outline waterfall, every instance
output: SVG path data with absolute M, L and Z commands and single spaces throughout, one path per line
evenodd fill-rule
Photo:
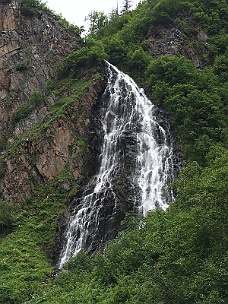
M 60 257 L 59 266 L 60 270 L 64 263 L 74 256 L 82 249 L 91 252 L 114 236 L 118 227 L 126 212 L 134 210 L 145 215 L 148 211 L 157 207 L 164 210 L 173 199 L 168 187 L 173 177 L 174 169 L 172 140 L 166 127 L 162 126 L 157 115 L 157 109 L 151 102 L 144 93 L 129 76 L 121 72 L 111 64 L 107 63 L 107 85 L 99 109 L 99 115 L 102 139 L 98 161 L 98 171 L 91 179 L 80 197 L 75 200 L 73 212 L 69 212 L 68 226 L 65 233 L 65 241 Z

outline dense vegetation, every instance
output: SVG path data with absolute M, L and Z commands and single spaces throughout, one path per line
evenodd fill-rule
M 227 22 L 228 6 L 225 0 L 150 0 L 142 2 L 135 11 L 126 12 L 118 17 L 114 12 L 107 18 L 107 22 L 97 22 L 98 27 L 91 27 L 91 33 L 86 39 L 86 46 L 78 51 L 69 55 L 58 69 L 59 81 L 75 81 L 80 71 L 95 65 L 101 65 L 103 59 L 107 59 L 133 76 L 146 90 L 156 103 L 168 112 L 176 134 L 182 144 L 187 166 L 181 170 L 178 179 L 172 184 L 177 200 L 165 211 L 157 210 L 149 213 L 146 218 L 139 218 L 130 214 L 123 224 L 124 229 L 115 240 L 111 242 L 105 254 L 96 254 L 90 257 L 82 253 L 65 265 L 65 270 L 53 279 L 50 275 L 54 268 L 49 265 L 46 255 L 53 247 L 57 216 L 65 209 L 64 204 L 67 197 L 56 187 L 65 175 L 57 180 L 51 185 L 38 190 L 24 206 L 9 207 L 5 202 L 0 202 L 0 206 L 3 216 L 0 217 L 0 273 L 3 283 L 0 288 L 0 303 L 48 303 L 84 303 L 178 304 L 220 304 L 228 302 L 228 265 L 227 252 L 228 220 L 227 200 L 228 196 L 227 101 L 228 90 L 227 83 Z M 185 36 L 185 41 L 191 44 L 203 64 L 203 68 L 199 69 L 188 59 L 183 56 L 175 57 L 170 55 L 151 57 L 148 38 L 158 27 L 177 27 Z M 208 36 L 208 45 L 195 39 L 198 28 L 205 30 Z M 96 14 L 97 18 L 105 17 L 101 14 Z M 56 104 L 55 115 L 59 113 Z M 29 103 L 29 109 L 35 103 Z

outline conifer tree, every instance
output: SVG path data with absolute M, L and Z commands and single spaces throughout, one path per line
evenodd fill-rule
M 122 6 L 123 7 L 121 11 L 122 14 L 129 10 L 132 6 L 132 1 L 130 0 L 124 0 Z

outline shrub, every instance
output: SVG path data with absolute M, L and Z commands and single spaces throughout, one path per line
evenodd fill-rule
M 21 12 L 24 16 L 31 17 L 35 15 L 37 10 L 40 6 L 41 5 L 39 0 L 21 0 Z
M 147 77 L 147 84 L 152 87 L 152 92 L 158 103 L 164 106 L 165 110 L 171 113 L 178 135 L 185 147 L 188 157 L 192 160 L 197 160 L 200 164 L 204 164 L 204 158 L 213 143 L 221 140 L 222 130 L 225 130 L 225 118 L 223 112 L 223 105 L 221 97 L 217 89 L 218 83 L 218 78 L 209 70 L 202 72 L 195 68 L 191 62 L 183 57 L 177 58 L 169 56 L 168 56 L 151 61 L 146 73 Z
M 19 106 L 13 114 L 12 119 L 13 126 L 14 126 L 19 122 L 24 119 L 28 117 L 31 112 L 42 102 L 43 98 L 41 93 L 37 90 L 35 90 L 32 94 L 28 102 L 23 104 Z
M 144 51 L 142 47 L 139 47 L 139 48 L 133 51 L 128 53 L 128 65 L 130 70 L 137 75 L 137 78 L 139 78 L 139 76 L 143 77 L 144 75 L 144 73 L 149 64 L 151 60 L 151 56 L 147 53 Z
M 16 69 L 18 71 L 23 72 L 21 71 L 26 71 L 28 68 L 27 64 L 23 62 L 21 62 L 17 64 Z
M 121 63 L 127 62 L 127 50 L 126 45 L 123 40 L 121 40 L 118 36 L 114 36 L 106 41 L 105 42 L 105 50 L 110 57 L 113 64 L 118 66 Z
M 12 122 L 14 126 L 19 122 L 24 119 L 29 115 L 30 111 L 30 105 L 27 103 L 20 105 L 17 109 L 13 114 L 12 118 Z
M 73 52 L 65 58 L 62 65 L 59 69 L 59 76 L 62 77 L 66 77 L 70 75 L 70 76 L 75 77 L 80 73 L 80 70 L 92 67 L 100 66 L 105 58 L 107 58 L 107 54 L 105 52 L 102 44 L 100 43 L 93 44 L 93 41 L 91 44 L 86 47 L 84 47 L 77 51 Z
M 0 233 L 3 233 L 7 231 L 8 230 L 13 227 L 14 223 L 14 219 L 12 206 L 8 203 L 4 201 L 0 200 Z
M 35 90 L 32 94 L 29 101 L 30 105 L 34 106 L 35 107 L 41 102 L 43 98 L 41 92 L 37 90 Z

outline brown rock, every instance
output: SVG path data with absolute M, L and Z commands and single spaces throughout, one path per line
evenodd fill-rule
M 50 15 L 40 10 L 37 15 L 31 18 L 24 18 L 20 13 L 19 1 L 12 1 L 8 4 L 0 4 L 0 105 L 4 100 L 12 101 L 13 105 L 10 112 L 6 111 L 1 105 L 0 124 L 0 131 L 5 128 L 9 129 L 12 118 L 12 114 L 19 105 L 27 101 L 30 97 L 34 90 L 38 90 L 42 93 L 44 93 L 47 80 L 54 75 L 56 65 L 68 54 L 72 51 L 79 49 L 82 44 L 81 38 L 70 33 L 59 25 L 54 16 Z
M 7 167 L 7 171 L 4 180 L 0 180 L 1 186 L 2 198 L 11 202 L 21 202 L 31 195 L 35 186 L 51 182 L 64 169 L 70 170 L 73 179 L 77 179 L 80 174 L 80 160 L 77 160 L 77 146 L 76 142 L 77 126 L 70 116 L 65 119 L 56 118 L 53 122 L 49 123 L 47 128 L 42 130 L 42 134 L 36 133 L 25 136 L 25 132 L 29 131 L 41 122 L 46 122 L 50 119 L 48 114 L 50 107 L 56 100 L 56 96 L 51 96 L 42 104 L 33 109 L 26 119 L 21 120 L 16 126 L 12 123 L 13 113 L 23 104 L 28 103 L 32 94 L 36 90 L 45 95 L 46 82 L 55 75 L 56 67 L 65 56 L 82 46 L 82 39 L 77 35 L 72 33 L 60 26 L 55 17 L 40 10 L 32 18 L 26 18 L 21 15 L 19 1 L 14 0 L 7 4 L 0 4 L 0 144 L 4 139 L 10 146 L 14 145 L 14 149 L 4 151 L 1 144 L 1 152 Z M 88 118 L 92 103 L 96 95 L 94 88 L 88 100 L 88 106 L 82 116 Z M 71 183 L 66 180 L 63 184 L 65 188 L 69 189 Z M 80 132 L 83 133 L 84 124 L 77 122 L 80 127 Z M 77 105 L 75 109 L 79 116 L 80 111 Z M 75 144 L 74 152 L 69 148 Z

